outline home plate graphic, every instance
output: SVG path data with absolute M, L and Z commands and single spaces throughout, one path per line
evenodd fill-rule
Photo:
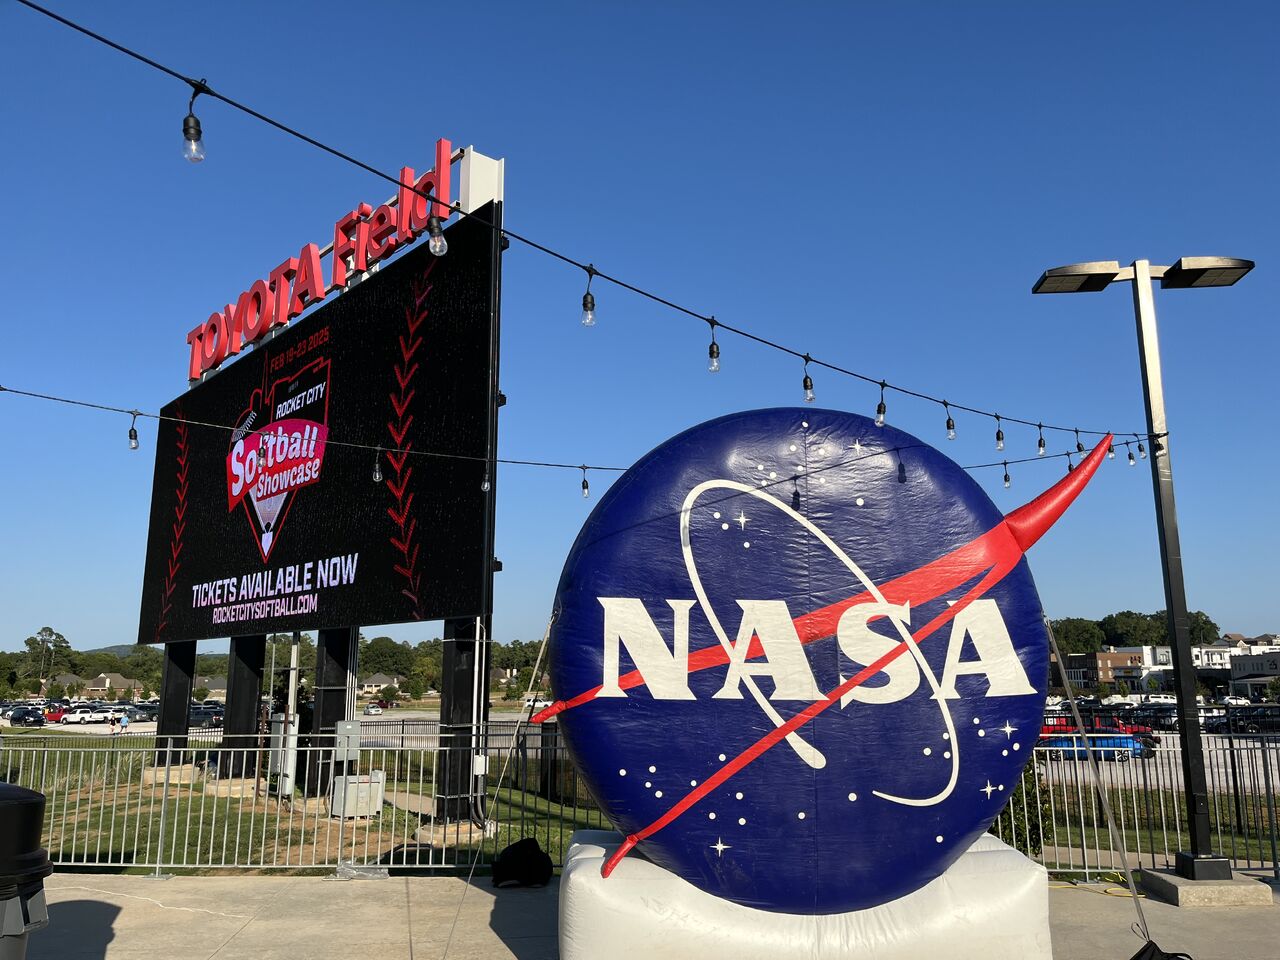
M 1039 732 L 1050 663 L 1041 605 L 1024 555 L 1082 491 L 1106 454 L 1107 437 L 1076 470 L 1031 502 L 1004 517 L 971 476 L 936 449 L 905 433 L 854 414 L 818 409 L 774 409 L 735 414 L 695 427 L 654 449 L 618 480 L 589 517 L 571 550 L 558 587 L 549 663 L 556 702 L 533 719 L 556 718 L 584 781 L 627 841 L 604 866 L 606 876 L 632 848 L 703 890 L 748 906 L 788 913 L 831 913 L 862 909 L 899 898 L 938 876 L 988 828 L 1015 790 Z

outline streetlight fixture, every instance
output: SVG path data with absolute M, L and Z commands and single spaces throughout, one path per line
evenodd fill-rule
M 1253 261 L 1231 258 L 1197 257 L 1181 259 L 1171 266 L 1153 266 L 1143 258 L 1122 269 L 1116 260 L 1082 263 L 1047 270 L 1032 288 L 1032 294 L 1096 292 L 1116 282 L 1129 282 L 1132 287 L 1148 431 L 1166 603 L 1168 635 L 1172 646 L 1184 786 L 1190 832 L 1190 850 L 1176 853 L 1175 868 L 1180 876 L 1194 880 L 1231 879 L 1230 860 L 1212 852 L 1209 802 L 1197 702 L 1197 686 L 1191 654 L 1188 617 L 1173 488 L 1152 282 L 1157 277 L 1164 288 L 1230 286 L 1254 268 Z

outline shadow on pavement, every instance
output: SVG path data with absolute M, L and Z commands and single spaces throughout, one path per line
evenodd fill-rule
M 489 920 L 490 929 L 499 938 L 515 960 L 558 960 L 557 932 L 558 928 L 558 879 L 554 879 L 546 887 L 506 887 L 498 889 L 491 888 L 494 898 Z M 477 878 L 476 883 L 489 887 L 490 878 Z
M 96 900 L 71 900 L 49 904 L 50 926 L 29 935 L 26 960 L 97 960 L 106 956 L 107 946 L 115 939 L 114 924 L 121 911 L 119 906 Z

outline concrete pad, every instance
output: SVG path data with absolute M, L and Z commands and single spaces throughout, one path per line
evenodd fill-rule
M 27 960 L 316 960 L 347 960 L 370 956 L 382 960 L 442 960 L 455 915 L 458 919 L 447 960 L 556 960 L 558 884 L 542 889 L 493 889 L 487 877 L 477 877 L 470 886 L 457 877 L 393 875 L 389 880 L 343 881 L 274 875 L 225 875 L 156 881 L 134 876 L 58 872 L 46 882 L 51 927 L 30 935 Z M 1152 936 L 1167 951 L 1186 951 L 1199 960 L 1276 960 L 1280 933 L 1280 904 L 1188 911 L 1150 898 L 1143 901 Z M 1059 885 L 1049 890 L 1054 960 L 1124 960 L 1143 944 L 1130 930 L 1135 918 L 1131 901 L 1118 889 L 1097 885 Z M 618 944 L 617 956 L 627 956 L 628 944 Z
M 1267 884 L 1248 878 L 1237 876 L 1229 880 L 1189 880 L 1170 870 L 1154 870 L 1143 868 L 1141 872 L 1141 887 L 1151 895 L 1176 906 L 1185 907 L 1207 907 L 1267 905 L 1272 904 L 1272 890 Z
M 1212 910 L 1185 910 L 1149 897 L 1142 902 L 1151 937 L 1166 952 L 1186 952 L 1198 960 L 1275 960 L 1280 939 L 1280 902 L 1274 900 L 1267 906 L 1223 907 Z M 1144 942 L 1131 930 L 1137 918 L 1131 899 L 1122 887 L 1094 884 L 1050 884 L 1050 912 L 1054 960 L 1122 960 L 1135 954 Z

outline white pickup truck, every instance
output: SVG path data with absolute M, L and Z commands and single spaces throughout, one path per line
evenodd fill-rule
M 111 717 L 110 711 L 106 707 L 98 708 L 83 706 L 79 706 L 66 711 L 61 719 L 61 724 L 73 724 L 104 723 L 109 721 Z

